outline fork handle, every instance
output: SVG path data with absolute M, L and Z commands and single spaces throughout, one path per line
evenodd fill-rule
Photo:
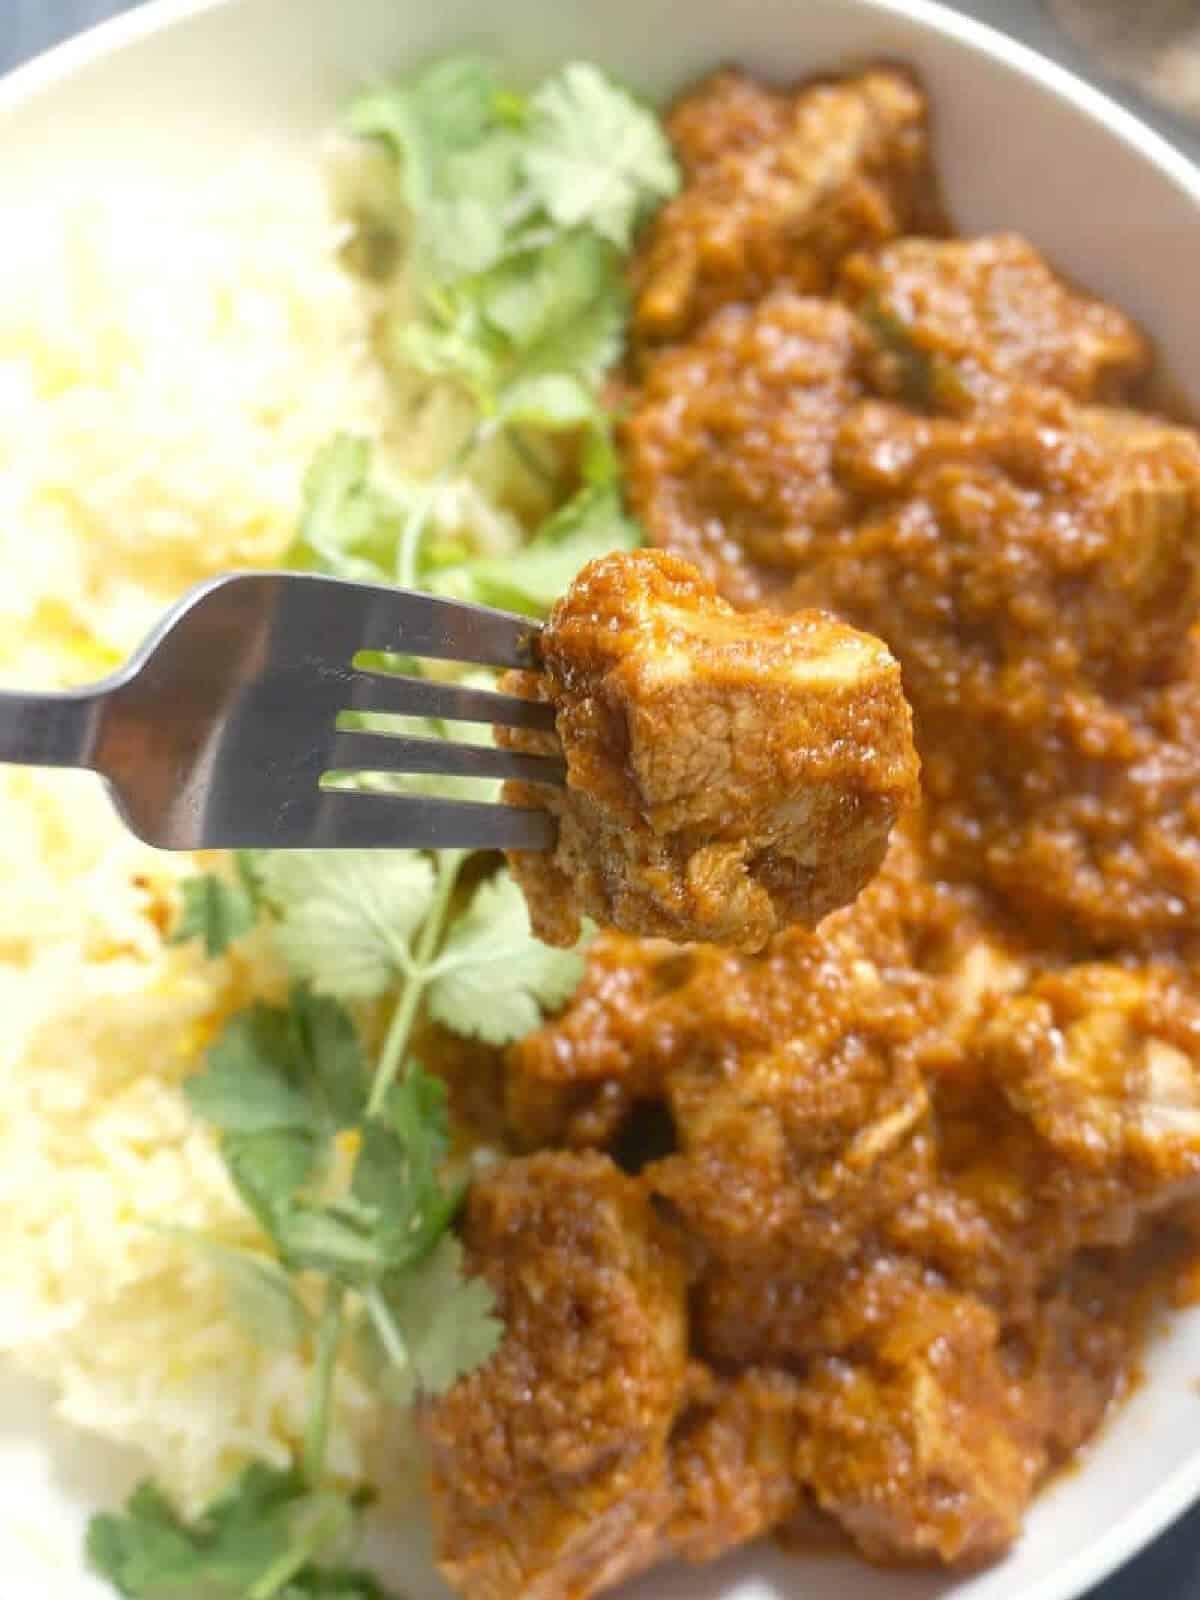
M 55 694 L 0 692 L 0 762 L 25 765 L 59 767 L 90 767 L 96 744 L 103 696 L 92 688 Z

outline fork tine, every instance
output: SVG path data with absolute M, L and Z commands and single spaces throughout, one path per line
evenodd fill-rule
M 331 747 L 328 770 L 440 774 L 451 776 L 518 779 L 537 784 L 564 786 L 567 768 L 561 759 L 531 755 L 500 749 L 404 735 L 339 731 Z
M 558 828 L 548 812 L 502 804 L 347 790 L 323 790 L 314 824 L 303 827 L 294 847 L 311 848 L 483 848 L 540 850 L 553 848 Z M 290 847 L 275 834 L 272 842 L 278 847 Z
M 541 628 L 528 618 L 467 603 L 439 598 L 425 593 L 355 584 L 365 609 L 361 649 L 407 653 L 415 656 L 504 667 L 528 668 L 535 665 L 532 644 Z
M 501 667 L 533 667 L 535 663 L 533 647 L 540 626 L 529 618 L 416 592 L 308 574 L 259 572 L 233 575 L 219 581 L 223 592 L 248 595 L 251 606 L 274 617 L 273 649 L 303 660 L 316 654 L 331 662 L 347 661 L 360 649 Z
M 428 679 L 354 669 L 344 677 L 348 698 L 344 709 L 366 712 L 389 713 L 552 731 L 555 726 L 554 708 L 548 703 L 531 701 L 493 691 Z

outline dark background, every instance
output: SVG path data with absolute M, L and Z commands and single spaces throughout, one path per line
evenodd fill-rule
M 1200 1600 L 1200 1506 L 1113 1579 L 1093 1592 L 1087 1600 Z M 0 73 L 75 32 L 134 7 L 141 0 L 0 0 Z M 954 0 L 958 8 L 1015 34 L 1076 69 L 1085 66 L 1044 20 L 1038 0 Z M 1151 112 L 1147 118 L 1200 160 L 1200 133 Z M 1137 105 L 1137 109 L 1147 116 L 1147 107 Z M 1200 284 L 1196 313 L 1200 316 Z M 1140 0 L 1127 0 L 1133 8 Z

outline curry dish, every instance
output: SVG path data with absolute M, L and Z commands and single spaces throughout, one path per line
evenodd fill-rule
M 723 72 L 682 99 L 669 122 L 687 183 L 654 221 L 638 252 L 624 450 L 634 506 L 655 545 L 692 561 L 734 606 L 824 610 L 882 640 L 901 666 L 922 767 L 922 807 L 905 813 L 874 881 L 815 928 L 785 927 L 758 952 L 602 933 L 581 988 L 562 1013 L 492 1063 L 505 1139 L 522 1154 L 475 1181 L 466 1211 L 467 1254 L 494 1287 L 508 1332 L 493 1360 L 427 1409 L 441 1565 L 468 1600 L 585 1597 L 668 1557 L 701 1563 L 762 1534 L 846 1539 L 876 1563 L 983 1563 L 1008 1548 L 1039 1485 L 1086 1444 L 1131 1379 L 1151 1306 L 1186 1287 L 1200 1211 L 1200 995 L 1193 977 L 1200 924 L 1200 442 L 1144 408 L 1150 351 L 1128 319 L 1065 282 L 1022 239 L 952 239 L 939 214 L 921 94 L 904 75 L 882 70 L 785 94 Z

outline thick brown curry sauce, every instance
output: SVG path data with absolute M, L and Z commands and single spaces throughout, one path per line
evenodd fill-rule
M 781 94 L 725 72 L 685 97 L 670 117 L 687 184 L 651 227 L 634 267 L 636 338 L 624 448 L 632 501 L 654 544 L 692 559 L 735 606 L 821 607 L 882 639 L 900 663 L 922 763 L 923 809 L 900 824 L 881 872 L 853 904 L 809 929 L 785 928 L 758 954 L 604 934 L 593 944 L 583 985 L 564 1011 L 494 1064 L 506 1139 L 525 1152 L 475 1183 L 464 1224 L 470 1261 L 494 1286 L 508 1329 L 501 1351 L 428 1414 L 442 1570 L 470 1600 L 585 1597 L 662 1558 L 702 1561 L 769 1531 L 836 1529 L 874 1562 L 973 1563 L 1002 1554 L 1039 1485 L 1087 1444 L 1132 1374 L 1150 1307 L 1195 1271 L 1200 1172 L 1200 643 L 1200 445 L 1191 431 L 1133 408 L 1150 366 L 1145 340 L 1121 313 L 1070 287 L 1021 239 L 950 240 L 938 219 L 921 95 L 901 74 L 878 73 Z

